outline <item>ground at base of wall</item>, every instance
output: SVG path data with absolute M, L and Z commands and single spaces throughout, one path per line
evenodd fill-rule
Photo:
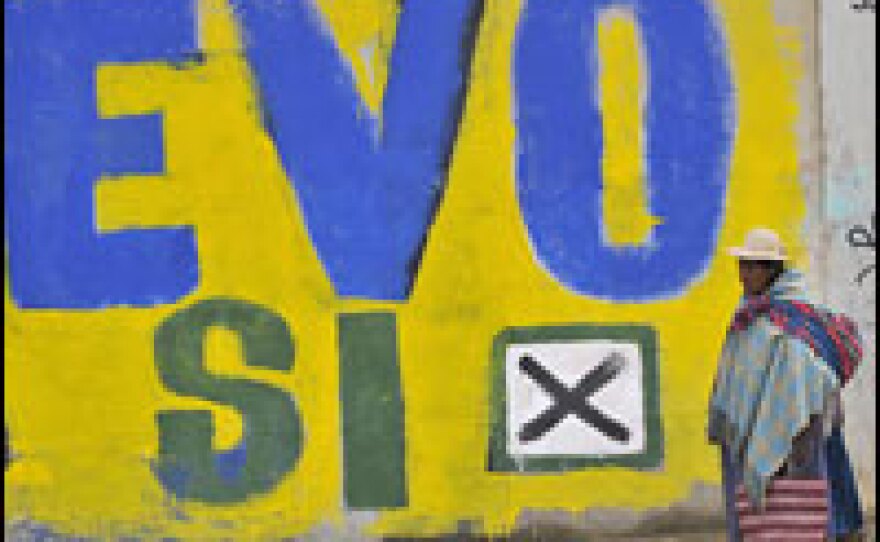
M 423 538 L 391 537 L 382 542 L 605 542 L 727 542 L 724 521 L 719 518 L 712 519 L 706 518 L 701 521 L 684 521 L 679 516 L 675 522 L 667 521 L 661 516 L 629 532 L 614 533 L 587 531 L 562 525 L 534 524 L 518 530 L 511 535 L 502 537 L 492 537 L 464 534 L 454 534 L 443 537 Z M 866 519 L 866 528 L 862 534 L 842 540 L 841 542 L 876 542 L 876 516 L 872 513 Z
M 508 537 L 497 537 L 493 538 L 468 535 L 451 535 L 443 537 L 425 538 L 388 538 L 383 542 L 601 542 L 605 541 L 614 542 L 726 542 L 726 537 L 723 531 L 717 529 L 688 532 L 668 533 L 661 534 L 625 535 L 590 534 L 563 528 L 554 528 L 539 527 L 520 531 Z M 84 541 L 89 539 L 58 536 L 47 529 L 31 523 L 6 523 L 5 528 L 4 540 L 12 542 L 39 542 Z M 876 542 L 876 517 L 867 522 L 868 526 L 863 536 L 851 539 L 861 542 Z M 284 542 L 297 542 L 293 538 Z M 329 539 L 325 542 L 341 542 Z
M 396 538 L 386 539 L 386 542 L 425 542 L 429 540 L 433 542 L 601 542 L 605 541 L 612 542 L 726 542 L 727 538 L 723 530 L 716 529 L 699 531 L 657 534 L 626 535 L 590 534 L 560 528 L 554 529 L 540 529 L 522 531 L 508 537 L 494 538 L 464 535 L 454 535 L 430 539 L 402 538 Z M 876 542 L 876 520 L 871 518 L 864 533 L 860 536 L 847 539 L 843 541 Z

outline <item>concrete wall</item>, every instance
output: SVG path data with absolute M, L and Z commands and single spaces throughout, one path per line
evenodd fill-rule
M 20 30 L 5 41 L 10 85 L 7 154 L 6 423 L 12 455 L 5 477 L 7 526 L 32 535 L 335 540 L 522 532 L 576 540 L 600 531 L 644 535 L 718 529 L 721 507 L 717 451 L 705 443 L 706 403 L 724 330 L 739 294 L 734 263 L 724 252 L 757 224 L 780 230 L 818 298 L 857 317 L 869 346 L 864 367 L 846 393 L 847 433 L 865 503 L 873 511 L 875 480 L 875 273 L 867 269 L 875 256 L 875 14 L 851 10 L 847 2 L 682 0 L 672 12 L 654 0 L 592 16 L 592 2 L 458 1 L 408 14 L 404 60 L 388 61 L 400 24 L 394 0 L 319 0 L 307 14 L 280 3 L 262 11 L 243 1 L 199 0 L 195 20 L 186 3 L 155 1 L 155 10 L 91 10 L 88 3 L 6 3 Z M 527 353 L 567 386 L 607 358 L 616 347 L 625 367 L 590 401 L 624 426 L 626 435 L 568 417 L 528 441 L 514 431 L 553 406 L 534 371 L 518 368 Z M 163 125 L 102 128 L 94 109 L 104 118 L 160 112 Z M 380 159 L 368 138 L 385 130 L 404 144 Z M 393 132 L 426 111 L 418 130 Z M 112 232 L 129 236 L 116 245 L 105 236 Z
M 822 2 L 819 9 L 821 21 L 821 74 L 822 190 L 812 206 L 814 220 L 809 229 L 810 235 L 821 237 L 817 273 L 821 278 L 828 303 L 846 309 L 856 316 L 865 334 L 868 362 L 847 392 L 846 405 L 848 416 L 847 438 L 853 448 L 865 500 L 869 506 L 874 507 L 876 486 L 876 364 L 876 271 L 870 271 L 876 260 L 876 71 L 876 14 L 871 11 L 857 11 L 847 2 Z

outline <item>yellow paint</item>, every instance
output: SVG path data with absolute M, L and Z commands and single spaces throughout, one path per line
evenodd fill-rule
M 603 130 L 602 182 L 603 186 L 602 205 L 605 240 L 612 245 L 642 245 L 648 241 L 653 226 L 662 222 L 650 214 L 647 201 L 645 156 L 644 113 L 646 91 L 645 58 L 641 53 L 639 33 L 632 13 L 610 10 L 599 21 L 597 37 L 599 56 L 599 80 L 598 91 Z
M 101 227 L 167 220 L 196 226 L 202 279 L 197 291 L 173 307 L 78 312 L 17 310 L 6 295 L 5 410 L 19 460 L 6 472 L 6 520 L 24 516 L 63 532 L 111 538 L 122 534 L 161 535 L 197 539 L 224 537 L 246 540 L 294 535 L 342 521 L 337 356 L 335 317 L 341 311 L 390 307 L 379 303 L 337 300 L 309 241 L 297 204 L 270 140 L 260 128 L 247 66 L 235 50 L 240 41 L 221 1 L 204 0 L 199 32 L 208 52 L 205 63 L 182 70 L 155 65 L 101 67 L 100 110 L 105 114 L 163 109 L 169 175 L 139 186 L 136 178 L 99 190 Z M 488 533 L 510 530 L 520 510 L 544 507 L 576 511 L 591 507 L 657 508 L 685 498 L 693 481 L 718 481 L 717 457 L 704 440 L 705 407 L 721 333 L 738 294 L 731 260 L 718 256 L 704 277 L 679 299 L 644 305 L 615 305 L 572 294 L 547 275 L 535 261 L 520 219 L 514 188 L 511 54 L 521 0 L 489 0 L 474 63 L 474 78 L 444 200 L 431 234 L 412 300 L 392 307 L 399 315 L 408 445 L 410 507 L 383 514 L 365 530 L 375 533 L 429 534 L 451 530 L 459 519 L 477 519 Z M 648 321 L 658 329 L 666 459 L 662 473 L 607 469 L 561 475 L 521 476 L 486 473 L 489 356 L 492 337 L 504 326 L 596 321 Z M 164 391 L 157 378 L 151 343 L 157 323 L 184 305 L 219 294 L 267 305 L 285 317 L 296 336 L 296 367 L 291 375 L 243 367 L 232 338 L 216 335 L 208 343 L 210 369 L 261 380 L 292 391 L 301 410 L 308 439 L 299 467 L 272 492 L 235 507 L 170 502 L 149 469 L 158 447 L 154 418 L 157 410 L 207 408 L 217 414 L 217 446 L 231 446 L 241 428 L 234 411 Z M 804 201 L 798 177 L 795 131 L 797 67 L 781 44 L 770 3 L 717 0 L 719 17 L 729 41 L 738 116 L 727 213 L 719 246 L 737 243 L 748 228 L 760 223 L 781 230 L 788 242 L 798 244 Z M 353 65 L 361 91 L 375 107 L 385 78 L 381 55 L 362 53 L 375 45 L 385 51 L 394 27 L 393 0 L 325 1 L 318 2 Z M 619 157 L 625 171 L 638 171 L 640 157 L 629 151 Z M 146 190 L 163 181 L 174 188 Z

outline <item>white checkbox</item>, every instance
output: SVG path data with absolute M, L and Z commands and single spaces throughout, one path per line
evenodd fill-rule
M 513 457 L 601 457 L 644 453 L 646 445 L 643 372 L 640 346 L 632 342 L 600 340 L 581 340 L 575 341 L 507 345 L 505 354 L 505 366 L 507 418 L 507 451 Z M 529 356 L 542 367 L 559 383 L 571 390 L 588 374 L 606 361 L 609 368 L 620 363 L 619 372 L 593 393 L 581 399 L 588 408 L 626 430 L 626 439 L 614 438 L 598 427 L 569 412 L 557 423 L 531 440 L 523 441 L 521 433 L 526 425 L 558 405 L 557 398 L 520 367 L 523 356 Z

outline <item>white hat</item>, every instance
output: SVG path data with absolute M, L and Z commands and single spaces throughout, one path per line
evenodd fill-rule
M 756 260 L 785 261 L 789 260 L 785 249 L 779 236 L 775 231 L 765 228 L 755 228 L 748 232 L 742 247 L 733 247 L 728 250 L 729 254 L 741 259 Z

